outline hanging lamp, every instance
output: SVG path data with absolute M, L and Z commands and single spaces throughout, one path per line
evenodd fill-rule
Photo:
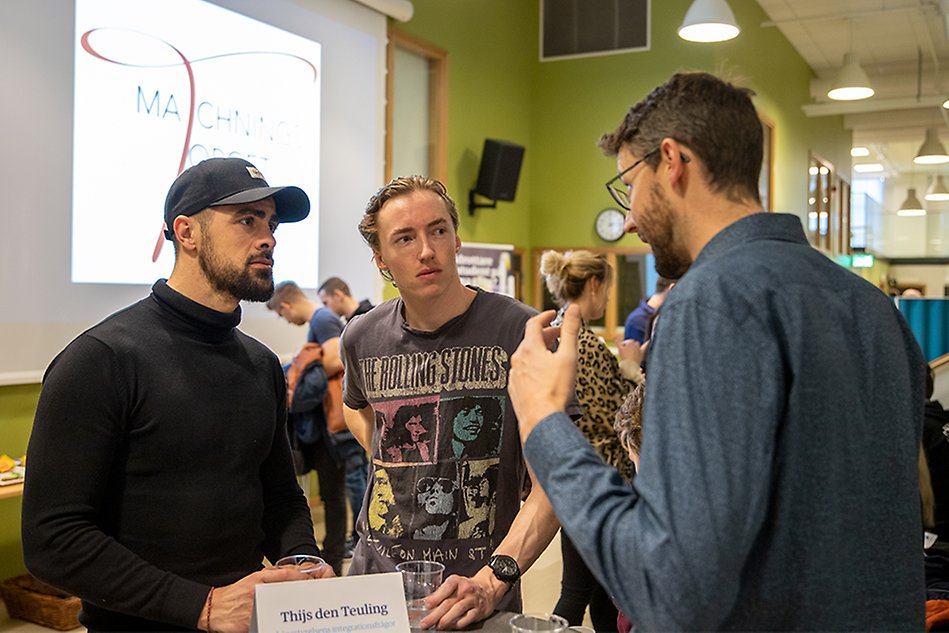
M 725 0 L 694 0 L 687 12 L 682 24 L 678 30 L 679 37 L 685 40 L 704 43 L 726 41 L 734 38 L 741 32 L 733 13 Z
M 913 160 L 917 164 L 940 164 L 949 162 L 949 157 L 944 146 L 939 139 L 937 130 L 934 126 L 926 129 L 924 141 Z
M 907 196 L 897 211 L 897 215 L 905 217 L 922 216 L 926 215 L 926 211 L 917 196 L 915 188 L 908 188 Z
M 865 99 L 875 95 L 867 75 L 860 65 L 857 55 L 854 51 L 853 34 L 853 21 L 848 19 L 849 27 L 849 49 L 843 58 L 843 64 L 837 73 L 831 86 L 827 93 L 828 98 L 839 101 L 852 101 Z
M 926 201 L 949 201 L 949 190 L 941 175 L 937 175 L 924 197 Z

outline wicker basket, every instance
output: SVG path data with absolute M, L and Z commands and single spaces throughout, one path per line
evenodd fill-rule
M 78 614 L 80 609 L 80 600 L 41 582 L 29 575 L 22 575 L 0 582 L 0 593 L 5 603 L 10 617 L 30 621 L 57 630 L 64 631 L 79 628 Z

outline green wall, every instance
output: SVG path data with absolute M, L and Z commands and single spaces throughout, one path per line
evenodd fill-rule
M 0 387 L 0 452 L 18 458 L 25 453 L 40 389 L 40 385 L 18 385 Z M 25 572 L 20 537 L 20 524 L 21 496 L 0 500 L 0 580 Z
M 807 155 L 812 149 L 839 168 L 849 171 L 850 136 L 839 117 L 806 118 L 800 106 L 811 101 L 809 94 L 810 69 L 776 28 L 759 26 L 768 18 L 756 3 L 748 0 L 730 3 L 743 30 L 736 40 L 717 44 L 684 43 L 675 32 L 692 0 L 660 0 L 652 2 L 651 50 L 540 63 L 539 58 L 539 2 L 535 0 L 416 0 L 413 20 L 395 25 L 448 51 L 449 94 L 448 189 L 461 203 L 475 180 L 483 138 L 492 136 L 525 144 L 527 148 L 516 202 L 500 204 L 497 210 L 479 210 L 474 221 L 462 217 L 462 240 L 504 242 L 527 248 L 538 246 L 604 246 L 592 231 L 596 212 L 611 204 L 602 184 L 615 173 L 615 161 L 602 155 L 595 144 L 601 134 L 616 127 L 630 106 L 678 70 L 707 70 L 754 88 L 758 109 L 775 123 L 775 210 L 805 214 Z M 628 235 L 620 244 L 641 245 L 637 237 Z
M 415 14 L 411 22 L 394 24 L 399 29 L 422 38 L 448 52 L 448 165 L 446 186 L 459 207 L 462 239 L 466 241 L 525 244 L 530 242 L 530 205 L 533 191 L 530 165 L 539 157 L 532 147 L 531 125 L 532 111 L 532 81 L 537 38 L 536 7 L 529 0 L 422 0 L 414 2 Z M 479 209 L 473 218 L 467 211 L 468 191 L 475 185 L 484 138 L 494 138 L 514 142 L 527 147 L 515 201 L 498 203 L 498 209 Z

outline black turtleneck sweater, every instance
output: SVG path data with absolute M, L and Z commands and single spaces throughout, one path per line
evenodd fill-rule
M 35 576 L 83 599 L 82 623 L 93 631 L 194 630 L 210 587 L 230 584 L 260 568 L 264 556 L 271 560 L 290 553 L 317 553 L 309 510 L 294 475 L 286 433 L 286 387 L 279 361 L 265 346 L 236 329 L 241 312 L 221 313 L 197 304 L 159 281 L 147 298 L 111 316 L 79 336 L 54 359 L 45 375 L 28 452 L 28 470 L 22 508 L 22 533 L 26 565 Z

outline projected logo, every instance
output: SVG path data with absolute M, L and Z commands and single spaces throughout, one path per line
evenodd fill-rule
M 278 279 L 293 278 L 303 286 L 317 286 L 318 238 L 320 77 L 321 45 L 199 0 L 175 0 L 158 3 L 141 0 L 77 0 L 75 86 L 72 275 L 73 282 L 148 284 L 170 272 L 174 255 L 162 237 L 164 199 L 172 180 L 186 168 L 209 157 L 232 156 L 246 158 L 262 171 L 271 185 L 293 184 L 305 189 L 315 207 L 307 220 L 278 229 L 274 276 Z

